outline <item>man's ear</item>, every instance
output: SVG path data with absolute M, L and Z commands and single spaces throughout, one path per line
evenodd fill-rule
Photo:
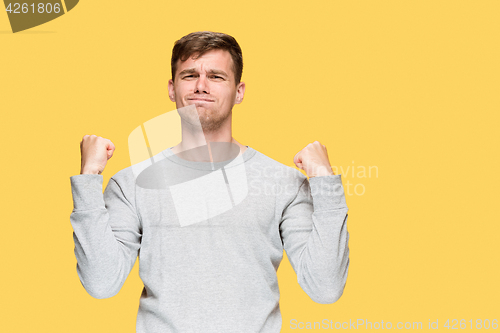
M 236 92 L 235 103 L 236 104 L 240 104 L 242 101 L 244 97 L 245 89 L 245 84 L 244 82 L 240 82 L 237 86 Z
M 175 102 L 175 98 L 174 87 L 173 81 L 171 78 L 168 82 L 168 85 L 169 97 L 172 102 Z

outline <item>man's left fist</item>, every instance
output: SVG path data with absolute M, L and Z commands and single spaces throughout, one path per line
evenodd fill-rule
M 334 175 L 334 174 L 330 165 L 327 153 L 326 147 L 318 141 L 314 142 L 309 144 L 295 155 L 294 160 L 295 165 L 306 172 L 309 178 L 320 176 Z

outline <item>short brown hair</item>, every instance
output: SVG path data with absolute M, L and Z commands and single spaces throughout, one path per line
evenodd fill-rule
M 243 66 L 242 52 L 240 47 L 235 38 L 229 35 L 222 33 L 207 31 L 200 31 L 191 33 L 176 41 L 173 48 L 171 61 L 172 79 L 174 82 L 177 65 L 178 60 L 185 61 L 193 55 L 196 55 L 195 59 L 201 56 L 208 51 L 219 49 L 225 50 L 229 52 L 233 61 L 232 67 L 235 77 L 236 85 L 241 81 Z

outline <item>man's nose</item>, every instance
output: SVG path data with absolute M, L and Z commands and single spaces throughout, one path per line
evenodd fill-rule
M 207 80 L 207 77 L 204 75 L 200 75 L 198 78 L 197 82 L 196 80 L 195 92 L 202 93 L 209 93 L 209 88 Z

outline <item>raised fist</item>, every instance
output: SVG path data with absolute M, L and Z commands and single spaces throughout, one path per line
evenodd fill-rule
M 107 162 L 113 155 L 115 148 L 114 144 L 110 140 L 94 135 L 85 135 L 80 143 L 81 157 L 81 170 L 80 174 L 101 174 L 106 166 Z
M 318 141 L 314 142 L 309 144 L 295 155 L 294 160 L 295 165 L 299 168 L 304 170 L 307 174 L 309 178 L 320 176 L 334 175 L 333 171 L 330 164 L 327 152 L 326 147 Z

